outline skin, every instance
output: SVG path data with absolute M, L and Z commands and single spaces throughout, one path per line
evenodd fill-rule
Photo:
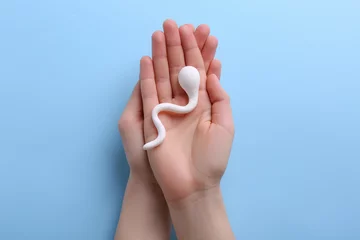
M 155 240 L 169 239 L 170 233 L 170 218 L 168 206 L 161 189 L 154 175 L 150 165 L 147 153 L 141 148 L 144 144 L 145 109 L 149 110 L 148 100 L 141 94 L 141 87 L 144 87 L 143 83 L 150 79 L 154 84 L 156 94 L 159 92 L 162 95 L 156 96 L 156 99 L 161 99 L 161 102 L 172 101 L 172 86 L 177 82 L 177 73 L 181 68 L 184 58 L 180 51 L 181 45 L 178 45 L 180 36 L 177 24 L 171 20 L 166 20 L 163 25 L 163 31 L 156 31 L 152 37 L 152 58 L 148 57 L 143 57 L 140 62 L 140 72 L 139 81 L 136 85 L 125 109 L 119 121 L 119 129 L 123 142 L 125 152 L 130 168 L 130 175 L 126 189 L 119 221 L 115 236 L 115 240 L 132 239 L 144 239 Z M 194 29 L 193 25 L 187 24 L 186 26 L 193 32 L 198 50 L 201 54 L 202 60 L 205 64 L 204 71 L 211 75 L 215 75 L 220 79 L 221 67 L 221 63 L 214 58 L 217 46 L 217 40 L 214 36 L 209 36 L 210 30 L 208 26 L 203 24 Z
M 141 62 L 143 74 L 140 79 L 140 86 L 143 105 L 145 143 L 156 138 L 157 132 L 151 118 L 152 109 L 161 102 L 170 102 L 180 105 L 185 105 L 188 101 L 187 96 L 178 83 L 177 77 L 180 69 L 186 65 L 194 66 L 199 70 L 201 78 L 198 105 L 194 111 L 185 115 L 164 113 L 159 116 L 167 131 L 166 139 L 161 145 L 148 151 L 148 158 L 151 168 L 168 204 L 170 213 L 177 235 L 179 239 L 234 239 L 226 213 L 220 189 L 220 181 L 226 169 L 234 135 L 234 127 L 229 97 L 221 86 L 216 74 L 210 74 L 205 67 L 210 64 L 204 59 L 204 55 L 198 46 L 197 35 L 189 25 L 180 26 L 179 31 L 167 37 L 165 30 L 166 44 L 160 31 L 153 34 L 153 40 L 156 46 L 153 50 L 153 62 L 148 57 L 144 57 Z

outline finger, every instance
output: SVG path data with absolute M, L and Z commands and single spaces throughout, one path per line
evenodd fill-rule
M 209 36 L 206 40 L 206 42 L 202 50 L 202 55 L 204 62 L 205 70 L 208 71 L 210 65 L 215 56 L 217 47 L 218 47 L 218 42 L 217 38 L 213 36 Z
M 200 73 L 201 76 L 200 89 L 205 89 L 206 73 L 204 68 L 204 64 L 200 49 L 198 47 L 196 39 L 193 32 L 192 33 L 192 29 L 185 25 L 180 27 L 180 34 L 182 46 L 184 53 L 185 58 L 185 62 L 187 66 L 192 66 L 198 69 Z
M 213 59 L 211 63 L 209 68 L 208 73 L 207 75 L 209 76 L 213 74 L 215 74 L 218 79 L 220 80 L 221 76 L 222 65 L 221 64 L 220 60 L 216 59 Z
M 212 123 L 220 125 L 226 129 L 227 129 L 231 134 L 234 130 L 231 107 L 230 104 L 230 98 L 220 84 L 220 82 L 214 73 L 208 77 L 206 84 L 207 84 L 207 90 L 212 106 L 211 111 L 211 115 Z
M 193 32 L 195 32 L 195 27 L 191 24 L 184 24 L 188 26 L 192 29 Z
M 170 80 L 168 63 L 166 46 L 165 37 L 164 33 L 160 31 L 156 31 L 152 36 L 152 56 L 155 74 L 156 87 L 158 96 L 159 102 L 169 102 L 172 98 L 172 93 Z
M 151 58 L 147 57 L 143 57 L 140 62 L 140 86 L 143 106 L 143 110 L 144 118 L 151 118 L 151 114 L 152 110 L 159 102 L 158 103 L 158 98 L 155 80 L 154 78 L 154 74 L 153 65 Z
M 194 34 L 197 41 L 198 46 L 200 50 L 202 50 L 208 37 L 210 33 L 210 29 L 208 25 L 204 24 L 200 24 L 196 29 Z
M 181 94 L 183 90 L 182 91 L 181 87 L 178 82 L 178 74 L 181 69 L 185 66 L 185 62 L 183 50 L 181 43 L 180 35 L 178 27 L 175 21 L 171 20 L 166 20 L 163 25 L 165 35 L 168 60 L 169 65 L 170 79 L 172 92 L 172 96 L 175 97 Z

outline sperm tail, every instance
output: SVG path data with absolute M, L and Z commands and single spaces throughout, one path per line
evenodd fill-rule
M 144 150 L 149 150 L 158 146 L 164 141 L 166 134 L 166 130 L 164 126 L 158 116 L 159 113 L 163 111 L 172 112 L 181 114 L 185 114 L 190 112 L 196 107 L 197 103 L 197 98 L 196 96 L 195 100 L 190 100 L 188 104 L 185 106 L 181 106 L 169 103 L 163 103 L 158 105 L 153 109 L 152 114 L 152 119 L 155 126 L 157 130 L 158 134 L 157 138 L 145 144 L 143 147 Z
M 165 104 L 159 104 L 153 109 L 152 114 L 152 119 L 155 126 L 157 130 L 158 136 L 153 140 L 145 144 L 143 147 L 144 150 L 149 150 L 156 147 L 161 144 L 164 140 L 166 135 L 166 130 L 164 126 L 158 116 L 158 115 L 166 106 L 163 105 Z

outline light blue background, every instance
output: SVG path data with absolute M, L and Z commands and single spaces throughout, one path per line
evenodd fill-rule
M 113 238 L 128 173 L 128 169 L 117 130 L 117 121 L 137 80 L 139 59 L 143 55 L 150 54 L 150 38 L 153 31 L 161 28 L 164 19 L 172 18 L 180 23 L 208 23 L 219 40 L 218 58 L 223 62 L 222 83 L 231 96 L 237 130 L 230 162 L 222 183 L 224 195 L 231 223 L 237 238 L 247 240 L 316 240 L 323 239 L 360 240 L 360 2 L 356 0 L 304 0 L 300 1 L 278 0 L 167 1 L 123 0 L 31 0 L 0 0 L 0 240 L 32 239 L 102 240 Z

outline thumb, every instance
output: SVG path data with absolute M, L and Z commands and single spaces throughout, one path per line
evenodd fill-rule
M 130 128 L 133 123 L 138 121 L 138 120 L 143 118 L 142 103 L 140 87 L 140 83 L 138 81 L 136 85 L 134 88 L 130 98 L 122 114 L 118 123 L 118 125 L 120 132 L 123 132 Z
M 124 112 L 128 114 L 130 114 L 137 117 L 137 116 L 142 115 L 142 103 L 140 86 L 140 82 L 138 81 L 135 86 L 133 90 L 129 100 L 127 104 Z
M 223 127 L 227 130 L 232 134 L 234 131 L 234 125 L 232 115 L 232 111 L 230 103 L 230 98 L 226 92 L 222 87 L 218 78 L 215 74 L 211 74 L 208 78 L 206 82 L 207 86 L 207 91 L 212 105 L 211 110 L 211 118 L 213 124 L 217 124 Z

